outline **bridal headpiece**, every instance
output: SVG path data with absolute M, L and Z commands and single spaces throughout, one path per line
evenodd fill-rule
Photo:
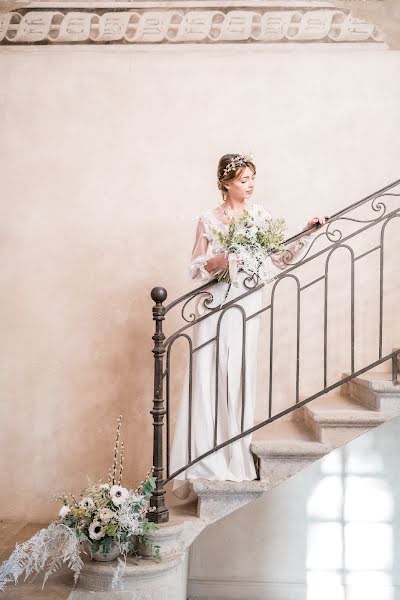
M 247 162 L 253 162 L 253 157 L 251 153 L 247 154 L 240 154 L 236 155 L 234 159 L 225 166 L 227 167 L 224 168 L 222 177 L 225 177 L 230 171 L 235 170 L 239 167 L 244 166 L 245 166 Z

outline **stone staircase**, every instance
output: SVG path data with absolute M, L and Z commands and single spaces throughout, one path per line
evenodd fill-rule
M 153 534 L 153 543 L 159 545 L 164 559 L 162 563 L 140 561 L 140 566 L 129 561 L 124 578 L 124 590 L 111 590 L 112 566 L 89 562 L 85 566 L 78 587 L 70 596 L 69 600 L 87 600 L 95 598 L 111 600 L 186 600 L 187 551 L 194 540 L 207 526 L 249 503 L 333 450 L 369 430 L 400 414 L 400 384 L 392 383 L 391 374 L 369 372 L 311 402 L 298 410 L 295 421 L 276 421 L 253 434 L 251 448 L 258 466 L 259 480 L 239 483 L 227 481 L 217 482 L 197 479 L 190 482 L 192 491 L 196 499 L 190 503 L 170 506 L 170 521 Z

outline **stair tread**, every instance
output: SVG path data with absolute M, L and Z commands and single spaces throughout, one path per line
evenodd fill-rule
M 389 393 L 397 395 L 400 395 L 400 373 L 398 376 L 398 384 L 393 383 L 391 373 L 375 373 L 367 372 L 355 378 L 351 383 L 362 386 L 369 389 L 373 391 Z
M 197 502 L 192 500 L 193 501 L 179 505 L 175 505 L 169 506 L 170 522 L 173 518 L 174 523 L 180 523 L 180 522 L 192 519 L 197 518 Z
M 283 421 L 277 420 L 254 432 L 252 439 L 253 442 L 264 441 L 264 440 L 271 441 L 295 440 L 312 441 L 315 439 L 309 430 L 303 422 L 291 421 Z
M 349 396 L 336 393 L 332 393 L 321 397 L 311 402 L 307 405 L 307 409 L 317 422 L 336 423 L 344 425 L 348 424 L 350 426 L 357 424 L 379 424 L 385 421 L 384 415 L 380 411 L 367 408 Z
M 367 372 L 363 374 L 356 377 L 356 379 L 363 380 L 384 381 L 390 381 L 392 380 L 392 376 L 391 372 Z
M 197 500 L 180 506 L 178 505 L 172 506 L 168 505 L 169 519 L 166 523 L 159 524 L 159 529 L 156 535 L 158 538 L 162 538 L 171 534 L 179 534 L 179 532 L 183 530 L 187 522 L 196 522 L 200 519 L 197 514 Z
M 329 393 L 312 401 L 307 405 L 311 410 L 326 411 L 347 410 L 374 412 L 347 395 Z
M 320 442 L 303 422 L 282 422 L 276 421 L 265 427 L 254 435 L 251 445 L 251 449 L 254 454 L 260 457 L 267 456 L 321 456 L 329 451 L 332 448 Z

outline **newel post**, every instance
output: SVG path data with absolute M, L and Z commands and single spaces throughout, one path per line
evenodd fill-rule
M 153 307 L 153 318 L 155 322 L 154 346 L 153 350 L 154 358 L 154 393 L 153 408 L 150 412 L 153 416 L 153 457 L 154 475 L 156 478 L 156 487 L 150 500 L 150 506 L 156 508 L 147 514 L 148 519 L 156 523 L 162 523 L 169 521 L 169 513 L 165 503 L 165 495 L 163 475 L 163 422 L 166 411 L 164 407 L 163 392 L 163 371 L 164 355 L 165 351 L 163 343 L 165 339 L 162 327 L 162 322 L 165 317 L 165 308 L 162 303 L 167 299 L 167 292 L 165 288 L 161 287 L 154 287 L 151 292 L 151 297 L 156 304 Z

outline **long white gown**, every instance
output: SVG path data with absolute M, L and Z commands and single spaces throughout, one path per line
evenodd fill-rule
M 220 322 L 218 374 L 218 400 L 217 445 L 241 433 L 242 405 L 242 369 L 243 316 L 248 317 L 262 308 L 262 288 L 235 303 L 242 307 L 227 309 Z M 191 460 L 214 447 L 214 429 L 215 423 L 217 342 L 213 341 L 193 353 L 192 380 Z M 250 445 L 252 436 L 250 434 L 217 451 L 196 463 L 174 478 L 173 493 L 185 499 L 190 493 L 187 479 L 195 479 L 243 481 L 256 479 L 257 475 Z M 190 269 L 192 277 L 204 283 L 214 277 L 203 268 L 212 254 L 213 229 L 226 230 L 228 218 L 222 214 L 221 209 L 212 209 L 204 212 L 199 216 Z M 257 351 L 260 322 L 260 315 L 246 321 L 245 345 L 246 357 L 244 372 L 245 390 L 244 415 L 244 430 L 253 427 L 256 393 L 256 379 Z M 170 470 L 171 474 L 188 463 L 189 363 L 187 364 L 180 405 L 178 410 L 170 456 Z M 243 282 L 250 275 L 240 270 L 238 276 L 238 287 L 230 286 L 224 282 L 218 282 L 206 289 L 213 295 L 212 308 L 224 304 L 248 291 Z M 221 311 L 204 319 L 185 332 L 192 336 L 193 349 L 216 337 L 217 325 Z M 287 247 L 295 257 L 309 241 L 308 236 L 304 236 Z M 197 298 L 193 312 L 197 318 L 209 311 L 203 306 L 204 295 Z M 274 253 L 271 257 L 274 265 L 280 269 L 285 269 L 287 265 L 283 261 L 283 253 Z M 247 202 L 247 207 L 258 208 L 271 218 L 270 214 L 263 206 Z

